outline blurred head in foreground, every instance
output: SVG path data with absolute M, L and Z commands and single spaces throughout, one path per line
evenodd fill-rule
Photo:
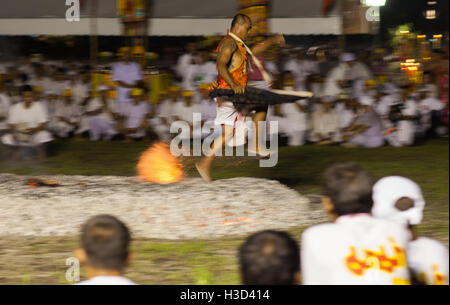
M 287 233 L 283 232 L 267 230 L 251 235 L 239 249 L 239 257 L 242 282 L 245 285 L 294 285 L 299 283 L 300 279 L 300 256 L 299 247 L 296 241 L 291 238 Z
M 98 215 L 91 218 L 83 225 L 81 233 L 81 244 L 82 248 L 77 249 L 75 253 L 81 264 L 85 264 L 87 277 L 90 278 L 98 276 L 120 276 L 132 259 L 132 255 L 129 251 L 129 247 L 131 240 L 131 236 L 129 231 L 125 224 L 113 216 L 107 215 Z
M 373 177 L 364 169 L 356 163 L 340 163 L 332 166 L 325 171 L 324 176 L 324 181 L 325 195 L 322 199 L 324 209 L 334 221 L 338 216 L 365 213 L 370 213 L 373 205 L 372 196 L 372 188 L 374 181 Z

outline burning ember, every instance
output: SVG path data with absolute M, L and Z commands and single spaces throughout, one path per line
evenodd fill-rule
M 171 154 L 168 144 L 162 143 L 156 143 L 142 154 L 137 165 L 138 177 L 148 182 L 151 182 L 163 184 L 167 184 L 177 182 L 182 179 L 183 175 L 182 165 L 176 157 Z
M 38 187 L 42 186 L 53 187 L 59 186 L 59 183 L 55 181 L 46 181 L 39 179 L 34 178 L 30 178 L 29 180 L 28 178 L 26 185 L 33 187 Z

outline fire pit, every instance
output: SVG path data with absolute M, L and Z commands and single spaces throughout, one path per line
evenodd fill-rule
M 320 209 L 312 208 L 307 198 L 276 181 L 253 178 L 237 178 L 218 180 L 206 185 L 200 178 L 192 178 L 170 184 L 147 183 L 135 177 L 97 176 L 46 176 L 36 177 L 37 181 L 58 182 L 58 187 L 30 187 L 27 183 L 29 177 L 9 174 L 0 174 L 0 235 L 57 236 L 78 234 L 81 225 L 90 217 L 97 214 L 112 214 L 126 222 L 136 237 L 170 239 L 209 238 L 231 235 L 241 235 L 265 229 L 287 229 L 294 226 L 304 226 L 314 224 L 326 219 Z

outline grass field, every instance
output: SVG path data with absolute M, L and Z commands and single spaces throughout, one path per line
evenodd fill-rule
M 386 147 L 375 149 L 307 146 L 295 148 L 291 147 L 280 148 L 278 165 L 273 168 L 259 168 L 257 160 L 248 157 L 234 158 L 218 158 L 213 167 L 213 179 L 219 179 L 246 176 L 275 179 L 304 194 L 320 194 L 321 172 L 330 165 L 337 162 L 353 161 L 362 165 L 378 178 L 388 175 L 402 175 L 410 178 L 421 184 L 427 204 L 424 221 L 418 228 L 419 234 L 435 238 L 443 242 L 448 246 L 449 234 L 449 174 L 449 152 L 448 139 L 436 139 L 427 142 L 420 146 L 405 148 Z M 236 256 L 237 249 L 246 236 L 236 236 L 211 240 L 188 240 L 182 241 L 148 240 L 140 239 L 133 242 L 133 249 L 136 253 L 136 259 L 127 272 L 128 277 L 140 284 L 239 284 L 239 278 Z M 0 146 L 0 173 L 12 173 L 31 176 L 59 174 L 76 175 L 115 175 L 128 176 L 135 175 L 135 165 L 140 154 L 151 145 L 147 142 L 124 143 L 118 142 L 92 143 L 88 141 L 60 141 L 52 144 L 50 158 L 44 162 L 31 161 L 11 162 L 8 158 L 4 148 Z M 79 244 L 76 236 L 52 238 L 18 237 L 0 237 L 0 284 L 65 284 L 66 259 L 72 255 L 71 251 Z M 195 158 L 184 158 L 183 163 L 187 176 L 198 176 L 194 168 Z M 291 234 L 297 239 L 305 228 L 299 227 L 291 230 Z

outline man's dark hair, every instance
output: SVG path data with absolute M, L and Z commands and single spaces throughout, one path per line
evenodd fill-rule
M 250 17 L 244 14 L 236 14 L 233 19 L 231 24 L 231 28 L 232 28 L 237 24 L 241 24 L 241 25 L 248 21 L 248 22 L 252 22 L 251 21 Z
M 112 270 L 123 270 L 126 266 L 128 256 L 129 252 L 128 249 L 131 239 L 130 233 L 125 224 L 113 216 L 107 215 L 100 215 L 90 218 L 84 225 L 81 234 L 81 241 L 83 249 L 86 251 L 87 257 L 87 262 L 91 267 Z
M 31 92 L 33 91 L 31 86 L 29 85 L 24 85 L 20 87 L 20 94 L 23 94 L 25 92 Z
M 344 163 L 334 165 L 327 169 L 324 174 L 324 179 L 325 195 L 329 197 L 334 207 L 334 211 L 338 216 L 361 213 L 370 213 L 373 204 L 372 197 L 372 189 L 374 182 L 373 177 L 364 169 L 356 163 Z
M 285 232 L 267 230 L 251 235 L 239 249 L 239 257 L 242 280 L 244 285 L 290 285 L 294 284 L 294 277 L 296 273 L 300 271 L 300 255 L 298 243 Z

